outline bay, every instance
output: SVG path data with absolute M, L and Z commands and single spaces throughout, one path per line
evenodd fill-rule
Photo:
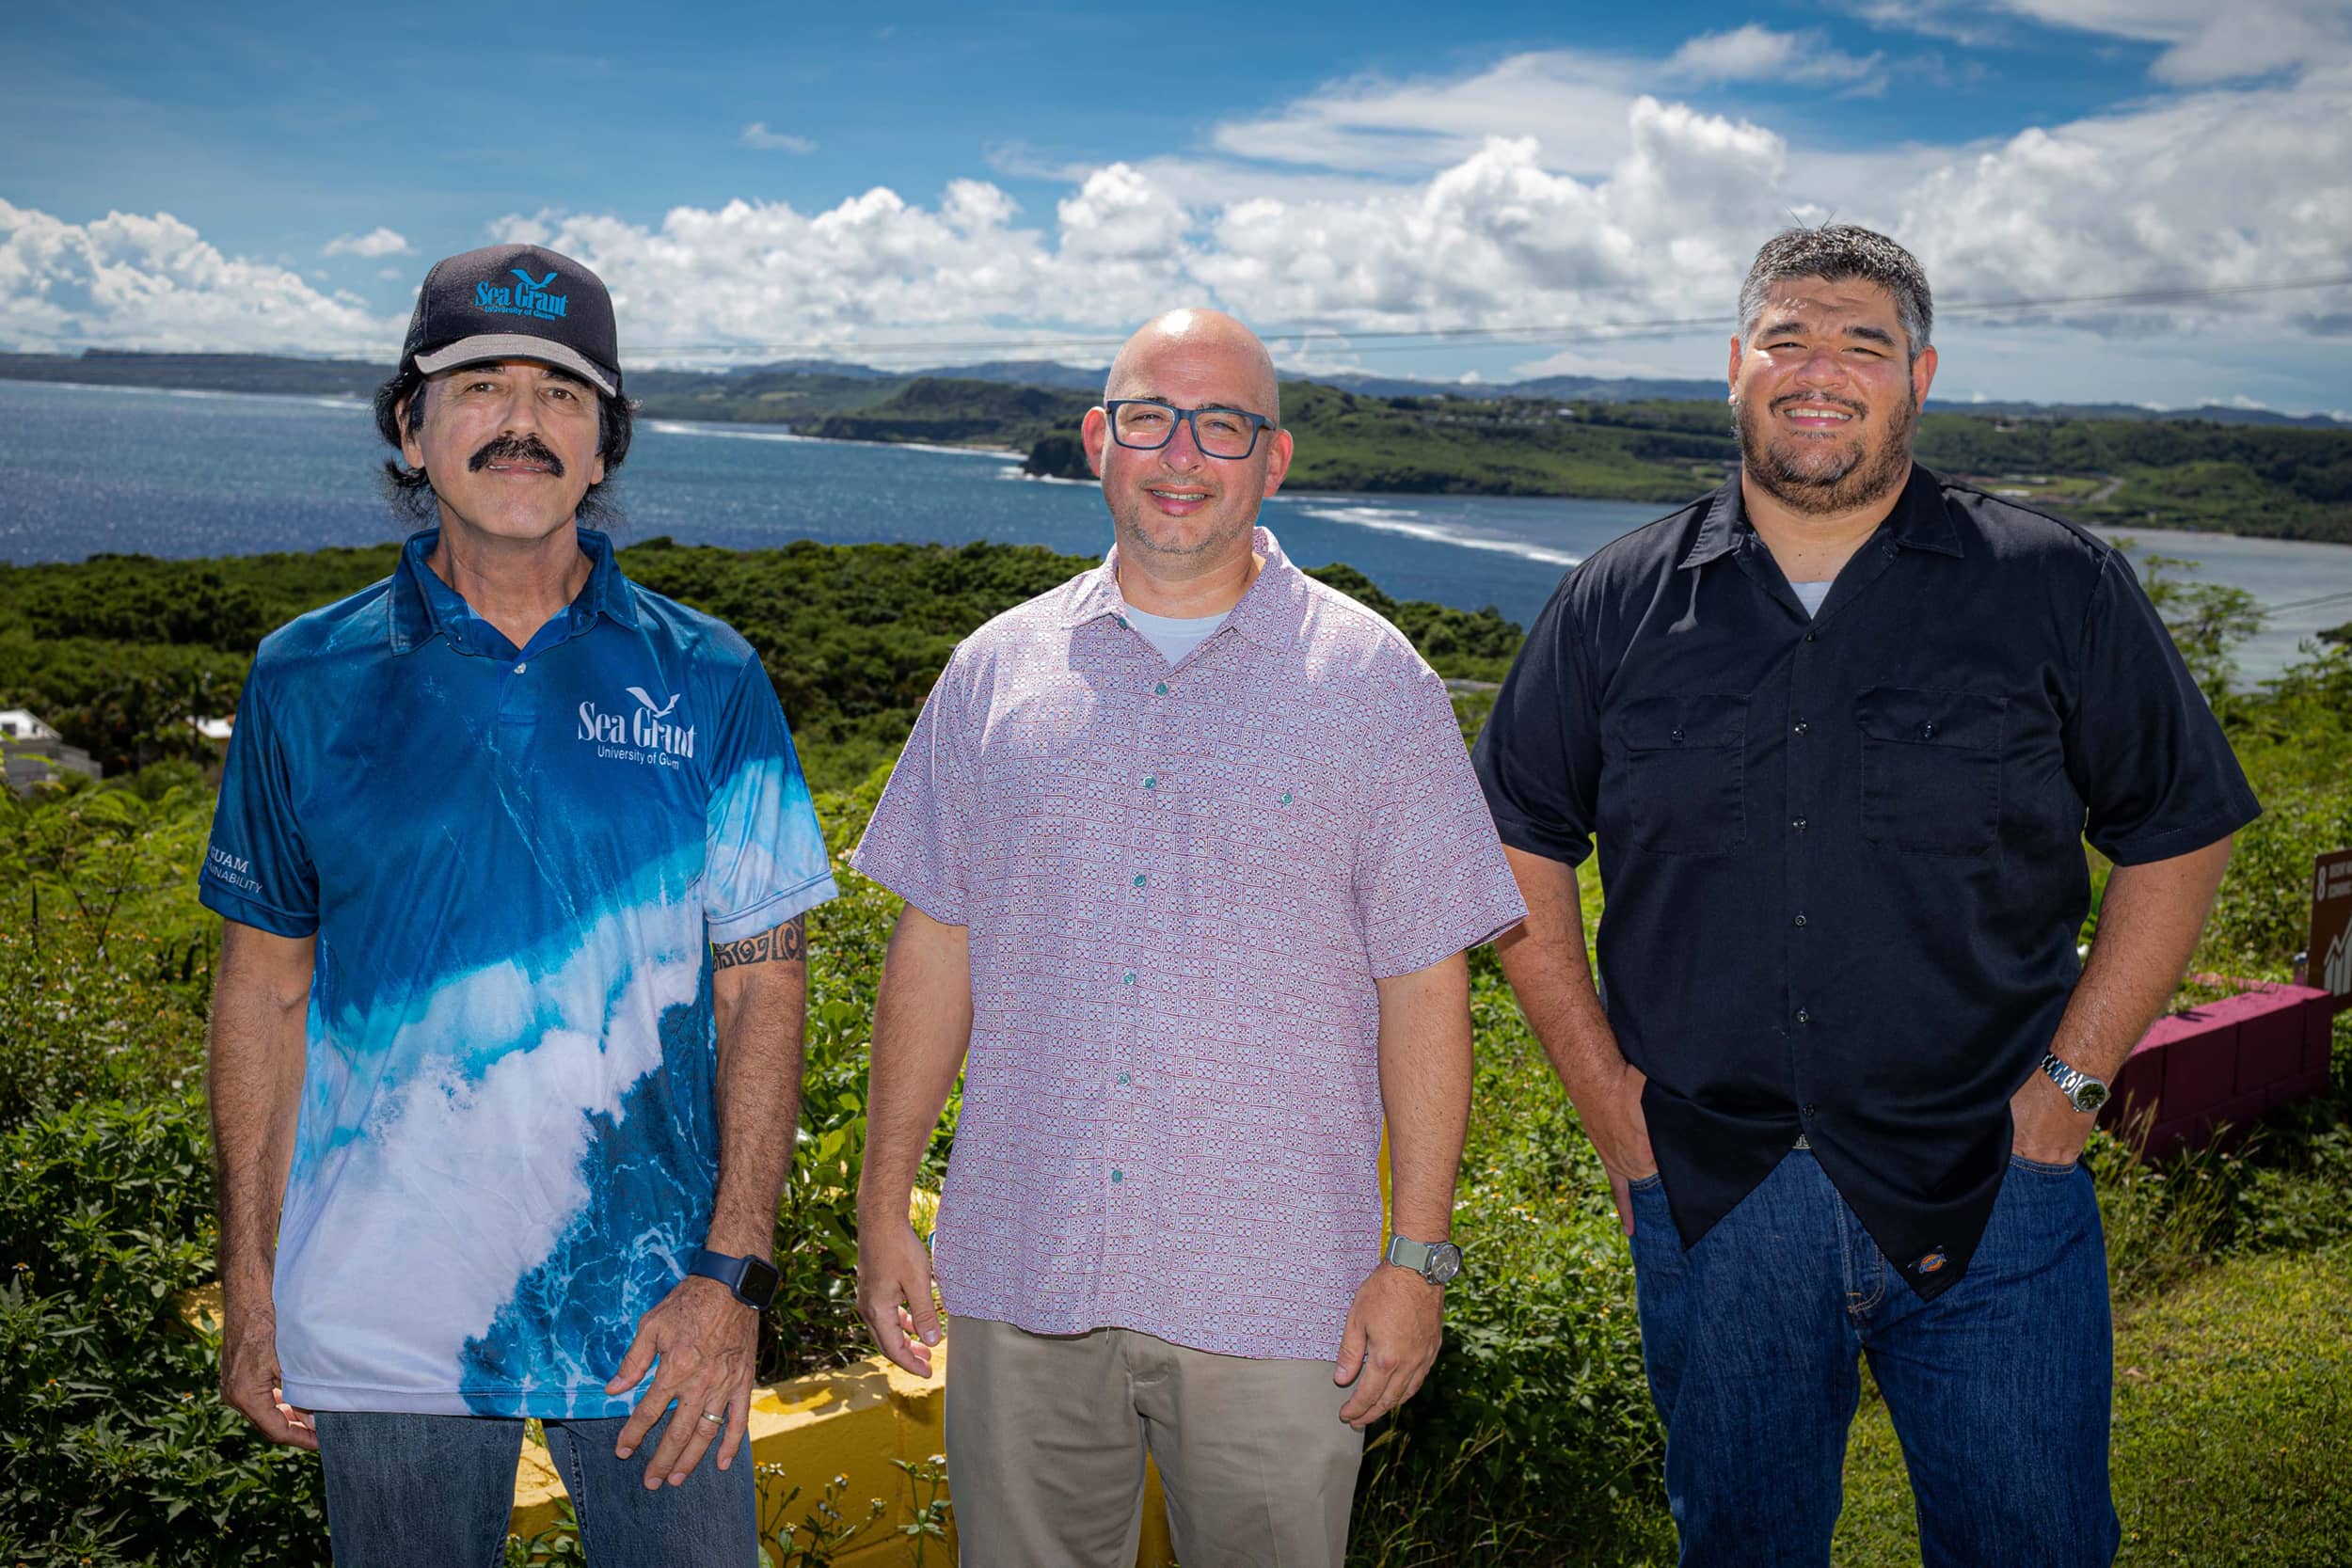
M 0 380 L 0 562 L 75 561 L 102 551 L 196 558 L 394 540 L 405 530 L 375 489 L 385 448 L 365 407 L 349 400 L 87 387 Z M 616 535 L 756 549 L 804 538 L 829 543 L 1000 541 L 1097 555 L 1109 544 L 1109 522 L 1093 485 L 1025 479 L 1009 454 L 808 439 L 760 427 L 643 420 L 616 488 L 628 515 Z M 1470 610 L 1491 605 L 1523 626 L 1534 618 L 1564 571 L 1596 548 L 1668 509 L 1660 505 L 1575 499 L 1295 494 L 1274 498 L 1263 516 L 1301 565 L 1348 562 L 1397 598 L 1425 598 Z M 2295 658 L 2300 639 L 2352 618 L 2352 547 L 2223 535 L 2134 531 L 2140 547 L 2197 563 L 2202 578 L 2245 588 L 2266 605 L 2286 607 L 2239 655 L 2244 676 L 2258 681 Z

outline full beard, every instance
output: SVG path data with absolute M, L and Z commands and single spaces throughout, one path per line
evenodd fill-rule
M 1771 410 L 1755 411 L 1735 400 L 1735 422 L 1746 475 L 1775 499 L 1802 514 L 1823 515 L 1858 510 L 1895 492 L 1907 481 L 1912 465 L 1912 436 L 1920 407 L 1915 393 L 1907 389 L 1903 404 L 1893 411 L 1883 439 L 1872 450 L 1858 440 L 1839 452 L 1837 462 L 1806 468 L 1776 447 L 1762 429 Z

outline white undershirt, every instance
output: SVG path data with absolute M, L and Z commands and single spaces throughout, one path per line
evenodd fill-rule
M 1163 656 L 1172 668 L 1222 626 L 1230 611 L 1205 617 L 1188 618 L 1165 617 L 1139 610 L 1130 606 L 1125 612 L 1126 618 Z
M 1792 580 L 1789 584 L 1809 615 L 1818 615 L 1822 603 L 1833 585 L 1832 581 L 1808 581 L 1801 582 Z

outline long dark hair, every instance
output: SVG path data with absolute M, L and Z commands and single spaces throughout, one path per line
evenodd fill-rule
M 624 462 L 632 439 L 635 406 L 628 398 L 603 394 L 596 391 L 599 421 L 598 455 L 605 465 L 605 479 L 590 485 L 579 504 L 577 519 L 583 524 L 607 525 L 621 520 L 622 508 L 612 490 L 613 477 Z M 406 433 L 412 436 L 422 428 L 425 375 L 409 365 L 376 388 L 373 405 L 376 427 L 383 439 L 397 451 L 403 444 L 402 416 L 405 406 Z M 395 457 L 382 464 L 382 487 L 394 511 L 413 522 L 426 522 L 436 515 L 436 499 L 426 471 Z

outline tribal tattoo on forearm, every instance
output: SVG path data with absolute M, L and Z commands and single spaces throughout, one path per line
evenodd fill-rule
M 721 969 L 753 963 L 800 960 L 805 957 L 804 915 L 796 917 L 767 931 L 734 942 L 713 944 L 714 968 Z

